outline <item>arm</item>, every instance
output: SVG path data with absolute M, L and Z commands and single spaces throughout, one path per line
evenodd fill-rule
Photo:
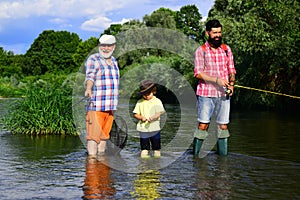
M 227 80 L 212 76 L 210 76 L 206 74 L 203 72 L 199 72 L 195 77 L 198 79 L 200 79 L 206 82 L 211 82 L 209 83 L 217 84 L 219 86 L 224 86 L 224 87 L 228 86 L 229 82 Z
M 134 113 L 134 117 L 137 119 L 143 121 L 141 122 L 146 122 L 147 120 L 147 118 L 143 116 L 136 113 Z
M 90 97 L 90 99 L 93 95 L 92 88 L 94 83 L 92 82 L 94 81 L 88 80 L 87 79 L 86 84 L 85 97 Z
M 228 52 L 229 62 L 228 69 L 229 73 L 228 88 L 232 90 L 232 93 L 228 95 L 231 96 L 232 96 L 234 90 L 234 86 L 236 81 L 236 76 L 235 78 L 236 72 L 234 65 L 234 60 L 232 52 L 230 47 L 228 47 Z
M 235 80 L 235 74 L 233 73 L 229 75 L 229 84 L 227 86 L 232 92 L 228 95 L 231 96 L 232 96 L 234 90 Z
M 148 121 L 151 122 L 156 120 L 160 118 L 159 117 L 165 112 L 159 112 L 149 118 Z
M 201 46 L 195 51 L 194 58 L 194 77 L 196 78 L 212 84 L 216 84 L 220 86 L 224 86 L 228 85 L 228 80 L 222 79 L 218 77 L 211 76 L 207 74 L 204 72 L 205 66 L 205 51 L 203 47 Z
M 87 97 L 91 98 L 93 95 L 92 89 L 94 84 L 95 76 L 96 78 L 97 69 L 95 65 L 95 60 L 92 54 L 87 60 L 85 64 L 86 72 L 85 84 L 86 88 L 85 93 L 85 97 Z

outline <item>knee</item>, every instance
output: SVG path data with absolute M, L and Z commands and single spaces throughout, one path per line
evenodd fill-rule
M 219 129 L 223 130 L 227 130 L 228 129 L 227 124 L 220 124 L 218 125 Z
M 198 129 L 203 130 L 204 131 L 208 129 L 208 124 L 200 123 L 199 124 Z

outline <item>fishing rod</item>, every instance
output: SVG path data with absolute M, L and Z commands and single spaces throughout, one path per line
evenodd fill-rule
M 91 101 L 92 100 L 88 97 L 82 97 L 82 98 L 71 106 L 71 109 L 65 109 L 62 113 L 63 115 L 69 113 L 71 111 L 72 111 L 73 108 L 78 105 L 84 101 L 86 101 L 85 106 L 86 107 L 90 105 Z
M 239 85 L 236 84 L 235 87 L 241 88 L 245 89 L 258 91 L 268 93 L 279 95 L 288 97 L 293 98 L 300 99 L 300 97 L 298 96 L 290 95 L 282 93 L 269 91 L 267 90 L 259 89 L 245 86 Z

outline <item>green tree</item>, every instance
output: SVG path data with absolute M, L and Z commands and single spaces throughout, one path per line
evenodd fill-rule
M 203 23 L 201 22 L 202 18 L 201 14 L 199 12 L 198 8 L 194 5 L 188 5 L 181 7 L 179 11 L 177 12 L 176 13 L 176 27 L 181 30 L 182 30 L 184 34 L 185 34 L 193 39 L 198 42 L 203 41 L 203 38 L 205 29 L 201 28 L 203 27 Z
M 146 15 L 143 17 L 143 21 L 147 27 L 156 27 L 163 28 L 176 29 L 176 24 L 175 20 L 176 12 L 166 8 L 160 8 L 152 13 L 151 15 Z
M 39 75 L 47 73 L 53 73 L 64 72 L 69 73 L 73 71 L 76 67 L 72 59 L 72 56 L 76 50 L 78 45 L 81 40 L 77 34 L 64 31 L 60 31 L 46 30 L 41 33 L 35 40 L 25 55 L 28 59 L 28 63 L 24 66 L 23 70 L 25 74 L 30 75 Z
M 121 24 L 111 24 L 110 27 L 105 30 L 104 30 L 103 34 L 116 35 L 121 32 L 122 26 Z
M 238 83 L 244 85 L 299 96 L 300 92 L 299 77 L 300 79 L 299 64 L 299 45 L 300 31 L 298 26 L 300 18 L 299 12 L 300 8 L 299 1 L 293 0 L 280 0 L 282 1 L 270 0 L 266 1 L 262 0 L 258 1 L 244 0 L 232 1 L 220 0 L 216 0 L 214 6 L 209 13 L 209 19 L 214 18 L 218 18 L 224 25 L 223 33 L 225 42 L 231 45 L 235 56 L 235 60 L 238 73 Z M 259 94 L 247 91 L 244 91 L 239 94 L 249 103 L 269 105 L 279 105 L 284 103 L 280 99 L 273 95 L 268 95 L 264 93 Z
M 22 74 L 22 64 L 23 66 L 24 56 L 22 55 L 13 55 L 15 54 L 11 51 L 5 51 L 1 46 L 0 49 L 0 76 L 5 77 L 9 77 L 13 76 L 16 77 L 20 77 Z
M 85 61 L 88 56 L 89 55 L 97 51 L 98 42 L 98 38 L 94 37 L 92 37 L 87 40 L 79 43 L 74 54 L 72 55 L 73 61 L 77 67 L 77 69 L 82 68 Z

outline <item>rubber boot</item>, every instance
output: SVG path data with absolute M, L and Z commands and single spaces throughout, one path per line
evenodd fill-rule
M 228 139 L 226 138 L 219 138 L 217 142 L 217 153 L 222 156 L 226 156 L 228 153 L 228 147 L 227 143 Z
M 196 158 L 199 154 L 203 141 L 202 139 L 194 138 L 193 145 L 193 153 Z

